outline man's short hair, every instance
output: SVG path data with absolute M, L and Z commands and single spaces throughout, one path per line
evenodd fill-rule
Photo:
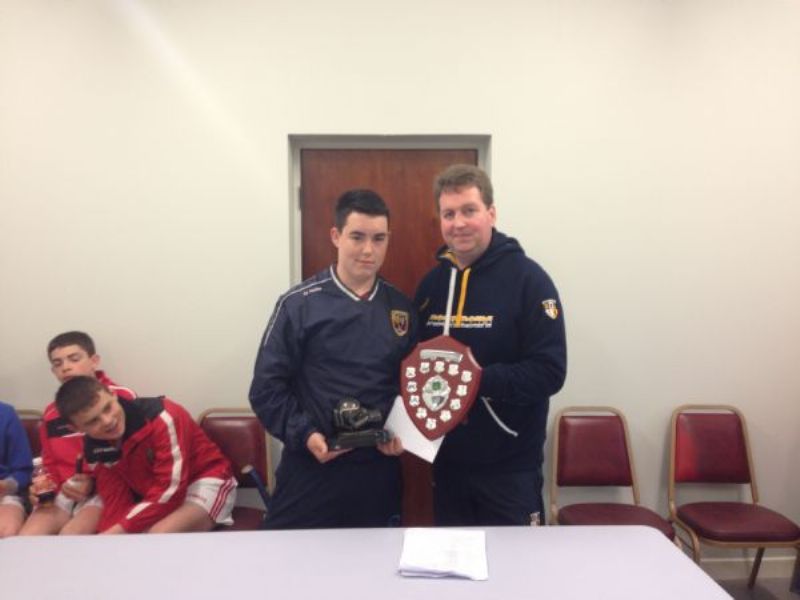
M 487 209 L 493 205 L 493 189 L 490 178 L 485 171 L 476 166 L 467 164 L 455 164 L 448 167 L 437 176 L 434 182 L 434 196 L 438 211 L 440 195 L 445 192 L 458 192 L 466 188 L 475 187 L 479 190 L 483 202 Z
M 56 393 L 55 401 L 58 412 L 64 419 L 71 420 L 72 416 L 91 406 L 102 391 L 109 389 L 94 377 L 86 376 L 77 376 L 63 383 Z
M 354 212 L 376 217 L 381 216 L 385 216 L 389 220 L 389 210 L 383 199 L 374 191 L 367 189 L 353 189 L 345 192 L 338 198 L 335 208 L 335 226 L 341 232 L 346 223 L 348 216 Z
M 77 345 L 87 352 L 90 357 L 96 354 L 95 345 L 92 339 L 87 333 L 79 331 L 69 331 L 57 335 L 48 343 L 47 350 L 48 359 L 53 350 L 72 345 Z

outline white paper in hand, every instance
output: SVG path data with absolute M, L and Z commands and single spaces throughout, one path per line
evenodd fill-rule
M 456 577 L 477 580 L 488 580 L 488 567 L 486 553 L 485 532 L 481 530 L 462 530 L 445 528 L 437 529 L 412 528 L 405 531 L 403 547 L 398 570 L 401 575 L 416 577 Z
M 443 436 L 431 441 L 422 435 L 408 415 L 401 396 L 398 395 L 384 426 L 389 431 L 395 436 L 400 438 L 404 449 L 427 461 L 432 463 L 443 440 Z

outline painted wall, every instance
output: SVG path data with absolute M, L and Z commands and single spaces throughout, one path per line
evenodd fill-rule
M 800 4 L 774 0 L 504 1 L 480 5 L 455 1 L 384 3 L 347 1 L 117 1 L 0 0 L 0 396 L 22 407 L 42 408 L 57 389 L 45 361 L 44 344 L 57 332 L 78 327 L 94 334 L 109 373 L 144 394 L 167 393 L 197 413 L 210 406 L 245 404 L 256 347 L 277 295 L 292 283 L 289 134 L 489 134 L 500 225 L 547 268 L 561 289 L 568 323 L 570 359 L 568 384 L 552 405 L 609 403 L 629 416 L 645 504 L 665 510 L 667 424 L 672 407 L 688 401 L 736 403 L 749 417 L 763 501 L 800 520 L 800 368 L 800 312 Z

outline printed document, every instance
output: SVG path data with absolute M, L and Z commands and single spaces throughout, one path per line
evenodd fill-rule
M 398 570 L 401 575 L 416 577 L 455 577 L 476 580 L 488 580 L 488 569 L 486 551 L 485 530 L 466 530 L 443 528 L 409 528 L 404 533 L 404 541 Z

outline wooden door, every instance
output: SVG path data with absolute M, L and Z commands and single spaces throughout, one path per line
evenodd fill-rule
M 390 210 L 390 244 L 381 275 L 412 298 L 420 278 L 435 264 L 435 251 L 442 243 L 432 189 L 434 177 L 447 166 L 456 163 L 477 164 L 478 154 L 477 149 L 302 149 L 301 153 L 302 275 L 305 279 L 335 261 L 335 251 L 328 232 L 333 224 L 333 210 L 336 200 L 344 191 L 354 188 L 372 188 L 385 200 Z M 433 524 L 431 468 L 429 464 L 408 452 L 402 456 L 404 484 L 403 521 L 404 526 L 420 526 Z

